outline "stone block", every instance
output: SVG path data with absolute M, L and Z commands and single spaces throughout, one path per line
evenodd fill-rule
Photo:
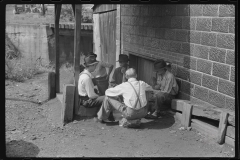
M 219 10 L 219 17 L 235 17 L 235 7 L 236 6 L 232 5 L 228 4 L 230 5 L 220 5 Z
M 225 63 L 226 50 L 224 49 L 217 48 L 213 47 L 211 47 L 209 53 L 209 60 L 215 61 L 218 62 Z
M 202 81 L 202 86 L 206 87 L 207 88 L 217 91 L 218 82 L 218 78 L 214 77 L 209 75 L 203 74 Z
M 164 38 L 167 40 L 175 40 L 175 30 L 171 29 L 165 29 L 165 34 Z
M 182 26 L 181 19 L 179 16 L 178 18 L 176 17 L 172 19 L 172 17 L 170 16 L 165 16 L 161 18 L 162 22 L 162 27 L 165 28 L 173 28 L 170 26 L 174 26 L 175 25 L 176 27 L 180 27 L 181 29 Z M 181 23 L 181 24 L 176 24 L 177 23 Z
M 156 38 L 163 39 L 164 39 L 165 33 L 165 29 L 159 28 L 158 27 L 155 31 L 155 34 Z
M 182 17 L 179 17 L 175 16 L 177 17 L 172 17 L 171 20 L 171 28 L 174 29 L 182 29 Z M 169 21 L 169 20 L 170 19 L 166 20 Z
M 230 71 L 230 66 L 224 64 L 214 63 L 213 64 L 213 70 L 212 75 L 225 79 L 229 80 L 227 79 L 229 79 Z
M 189 34 L 187 30 L 176 30 L 176 39 L 177 41 L 188 42 L 189 38 Z
M 217 34 L 216 33 L 202 32 L 201 37 L 201 43 L 202 45 L 213 46 L 215 47 L 217 42 Z
M 161 11 L 162 15 L 163 16 L 175 16 L 176 14 L 176 5 L 163 5 L 162 8 L 162 13 Z M 159 9 L 158 7 L 157 9 Z
M 194 47 L 194 52 L 193 50 L 194 54 L 192 54 L 196 57 L 206 59 L 208 59 L 209 49 L 209 47 L 208 46 L 196 45 Z
M 217 47 L 229 49 L 235 49 L 235 35 L 233 34 L 218 34 L 217 37 Z
M 147 16 L 148 14 L 148 6 L 146 5 L 141 7 L 141 12 L 140 12 L 143 16 Z
M 213 20 L 210 18 L 197 18 L 196 30 L 201 31 L 208 31 L 208 33 L 211 29 L 212 25 L 211 21 Z
M 209 90 L 205 88 L 201 87 L 197 85 L 195 85 L 194 93 L 194 97 L 195 97 L 206 102 L 207 101 L 208 103 L 208 98 Z
M 197 5 L 193 4 L 195 5 L 190 5 L 190 16 L 202 16 L 203 14 L 203 5 L 199 5 L 198 3 Z
M 235 51 L 229 50 L 227 51 L 226 60 L 226 64 L 233 65 L 235 66 Z
M 184 81 L 182 81 L 180 91 L 189 95 L 193 96 L 194 92 L 194 85 L 188 82 Z
M 197 71 L 199 71 L 207 74 L 211 74 L 212 63 L 206 60 L 198 59 L 197 60 Z
M 144 37 L 144 46 L 149 47 L 151 46 L 151 38 L 149 37 Z
M 235 18 L 229 18 L 229 33 L 235 33 Z
M 187 55 L 189 55 L 193 56 L 194 50 L 194 44 L 188 43 L 182 43 L 181 49 L 180 53 Z
M 231 67 L 231 69 L 230 80 L 233 82 L 235 82 L 235 67 Z
M 235 99 L 234 98 L 226 97 L 226 104 L 225 108 L 231 110 L 231 111 L 235 111 Z
M 188 35 L 189 33 L 189 42 L 191 43 L 200 44 L 201 40 L 201 32 L 195 31 L 189 31 Z
M 221 32 L 228 33 L 229 29 L 228 28 L 230 23 L 230 19 L 228 18 L 212 18 L 212 27 L 211 31 Z
M 223 108 L 225 107 L 225 97 L 224 95 L 217 92 L 216 92 L 209 90 L 209 100 L 208 102 L 213 105 L 218 107 Z
M 188 4 L 183 4 L 185 5 L 176 5 L 176 15 L 181 16 L 189 16 L 190 12 L 190 8 Z
M 234 98 L 235 98 L 235 83 L 228 81 L 227 80 L 219 79 L 218 91 L 222 93 L 230 96 Z
M 196 84 L 200 86 L 201 86 L 202 80 L 202 73 L 197 72 L 193 71 L 190 71 L 190 75 L 189 82 Z
M 147 29 L 147 33 L 148 37 L 155 37 L 155 28 L 149 27 Z
M 183 65 L 184 67 L 189 69 L 196 70 L 196 58 L 191 57 L 189 56 L 185 56 L 183 60 Z
M 170 44 L 169 51 L 173 52 L 180 53 L 181 47 L 181 43 L 179 42 L 174 41 L 170 41 Z
M 156 38 L 152 38 L 151 41 L 151 47 L 155 48 L 159 48 L 160 44 L 160 43 L 159 39 Z
M 170 41 L 164 40 L 160 40 L 160 49 L 163 50 L 168 51 L 170 47 Z
M 208 4 L 210 5 L 203 5 L 203 16 L 212 16 L 210 17 L 218 16 L 218 9 L 219 5 L 214 5 Z

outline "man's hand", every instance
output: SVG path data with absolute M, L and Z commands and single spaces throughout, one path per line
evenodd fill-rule
M 152 88 L 156 90 L 160 90 L 160 85 L 156 85 Z
M 126 70 L 126 68 L 124 67 L 121 68 L 121 73 L 125 74 Z

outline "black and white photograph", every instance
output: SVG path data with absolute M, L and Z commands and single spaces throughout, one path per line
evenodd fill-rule
M 236 82 L 235 73 L 235 63 L 237 52 L 235 48 L 235 22 L 237 3 L 229 2 L 229 4 L 182 4 L 178 3 L 160 4 L 143 3 L 133 4 L 65 4 L 61 3 L 49 4 L 35 4 L 24 2 L 17 4 L 6 4 L 5 29 L 5 142 L 7 158 L 41 158 L 88 157 L 113 158 L 138 157 L 142 158 L 167 157 L 205 157 L 232 158 L 239 155 L 239 150 L 235 148 L 237 144 L 238 119 L 234 120 L 239 105 L 235 99 Z

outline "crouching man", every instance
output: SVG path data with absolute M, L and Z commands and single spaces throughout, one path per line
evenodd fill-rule
M 167 70 L 166 62 L 164 60 L 160 59 L 154 62 L 154 69 L 157 73 L 157 77 L 155 78 L 153 78 L 153 89 L 154 89 L 159 91 L 155 93 L 155 111 L 151 116 L 156 117 L 154 118 L 160 117 L 164 115 L 166 110 L 170 109 L 172 98 L 173 100 L 178 93 L 179 88 L 177 84 L 176 80 L 173 74 Z
M 153 91 L 152 87 L 146 83 L 142 81 L 137 81 L 137 75 L 135 69 L 131 68 L 129 68 L 126 72 L 126 78 L 128 79 L 127 81 L 112 88 L 107 89 L 105 93 L 105 97 L 102 105 L 98 113 L 98 118 L 94 121 L 100 122 L 104 122 L 104 120 L 108 119 L 108 118 L 110 114 L 113 110 L 117 110 L 122 113 L 123 117 L 127 119 L 128 120 L 133 120 L 142 118 L 146 116 L 148 112 L 146 96 L 145 91 Z M 123 103 L 119 102 L 116 97 L 120 95 L 124 96 L 123 97 Z

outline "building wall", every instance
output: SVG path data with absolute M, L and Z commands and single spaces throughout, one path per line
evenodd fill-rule
M 172 63 L 172 72 L 177 78 L 180 89 L 179 98 L 191 100 L 199 100 L 220 108 L 235 110 L 235 8 L 231 5 L 121 5 L 121 38 L 122 48 L 121 52 L 127 54 L 131 54 L 151 59 L 162 58 Z
M 50 27 L 45 25 L 15 24 L 6 24 L 6 33 L 9 38 L 15 46 L 20 51 L 24 58 L 34 61 L 38 58 L 41 57 L 44 63 L 48 63 L 51 62 L 55 63 L 55 54 L 54 50 L 55 43 L 54 32 L 54 28 L 50 28 Z M 63 64 L 67 62 L 73 64 L 74 54 L 74 29 L 66 29 L 60 28 L 59 31 L 60 39 L 59 37 L 60 49 L 60 64 Z M 93 30 L 86 30 L 82 29 L 81 32 L 81 42 L 80 49 L 82 53 L 86 53 L 93 50 Z

